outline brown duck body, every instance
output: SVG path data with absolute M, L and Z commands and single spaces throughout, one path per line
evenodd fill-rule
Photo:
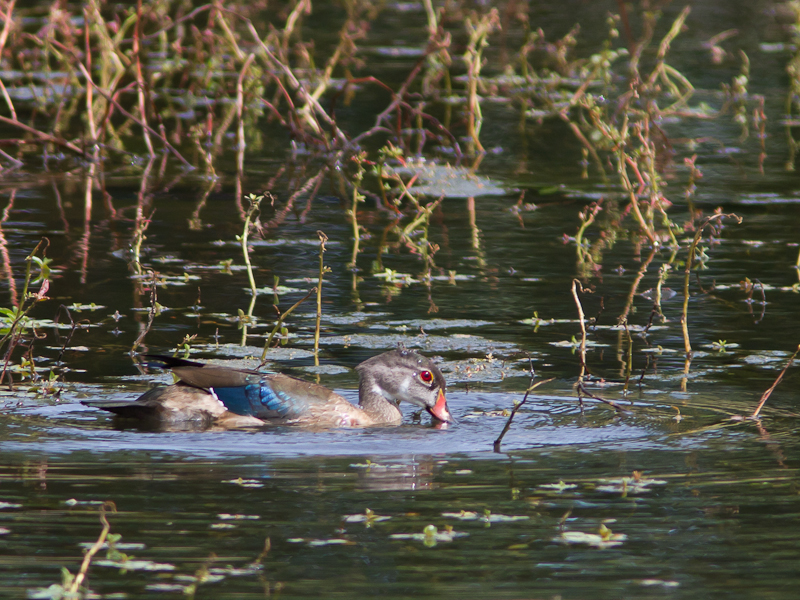
M 149 391 L 134 402 L 118 402 L 88 401 L 84 403 L 130 418 L 147 420 L 172 426 L 192 424 L 198 427 L 211 425 L 229 427 L 261 425 L 269 423 L 291 424 L 312 427 L 360 427 L 397 425 L 402 422 L 402 414 L 397 405 L 403 400 L 424 408 L 440 421 L 451 421 L 445 395 L 446 383 L 440 370 L 429 359 L 409 350 L 399 349 L 370 358 L 356 367 L 360 377 L 358 407 L 326 387 L 280 374 L 266 374 L 251 370 L 235 369 L 158 356 L 181 380 L 177 384 Z

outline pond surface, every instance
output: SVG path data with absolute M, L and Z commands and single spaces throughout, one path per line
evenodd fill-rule
M 104 513 L 127 561 L 97 553 L 85 584 L 97 598 L 315 598 L 319 597 L 647 599 L 651 598 L 794 599 L 798 585 L 800 506 L 797 369 L 791 366 L 756 421 L 737 418 L 750 415 L 800 343 L 797 275 L 800 187 L 789 160 L 783 123 L 790 22 L 771 3 L 713 2 L 698 6 L 670 55 L 698 88 L 692 103 L 725 104 L 719 86 L 740 71 L 738 62 L 711 66 L 703 41 L 734 27 L 751 63 L 751 93 L 764 95 L 768 121 L 763 167 L 756 135 L 742 141 L 731 117 L 662 123 L 676 149 L 669 218 L 677 224 L 692 219 L 681 195 L 688 177 L 681 159 L 694 153 L 703 172 L 693 203 L 704 211 L 736 214 L 712 240 L 704 238 L 702 267 L 690 277 L 688 324 L 694 355 L 687 366 L 681 327 L 687 230 L 677 260 L 668 247 L 653 248 L 622 228 L 589 228 L 595 265 L 579 261 L 574 242 L 581 211 L 610 190 L 596 178 L 581 179 L 580 148 L 565 127 L 548 122 L 519 129 L 519 115 L 503 104 L 486 106 L 483 145 L 490 150 L 477 169 L 483 192 L 451 192 L 434 211 L 427 235 L 438 248 L 429 285 L 421 278 L 423 260 L 389 233 L 395 217 L 369 199 L 360 207 L 361 251 L 352 269 L 353 228 L 337 189 L 325 183 L 309 209 L 304 198 L 261 238 L 253 237 L 251 259 L 259 292 L 251 321 L 241 328 L 251 297 L 239 241 L 244 217 L 236 202 L 235 166 L 218 165 L 216 181 L 186 171 L 166 177 L 126 165 L 106 165 L 103 172 L 20 169 L 0 176 L 2 307 L 19 302 L 27 257 L 42 237 L 49 239 L 50 289 L 33 311 L 40 334 L 32 349 L 38 378 L 59 372 L 56 397 L 15 370 L 15 388 L 0 391 L 0 585 L 5 598 L 56 597 L 63 567 L 76 574 L 85 550 L 101 535 L 100 506 L 114 502 Z M 170 353 L 188 340 L 192 357 L 257 365 L 278 306 L 284 312 L 317 283 L 320 229 L 328 236 L 319 365 L 313 357 L 314 307 L 310 299 L 287 319 L 287 343 L 267 352 L 267 368 L 324 384 L 357 401 L 355 365 L 401 342 L 438 361 L 447 379 L 449 405 L 458 423 L 437 429 L 407 407 L 402 427 L 311 431 L 286 426 L 244 431 L 151 431 L 121 426 L 106 413 L 80 404 L 85 398 L 135 398 L 155 383 L 171 383 L 171 376 L 145 367 L 129 353 L 147 325 L 154 271 L 159 310 L 137 352 Z M 278 174 L 285 167 L 301 178 L 313 175 L 313 161 L 300 164 L 285 146 L 246 156 L 245 192 L 271 189 L 277 204 L 261 213 L 265 222 L 286 205 L 293 181 Z M 424 38 L 422 5 L 389 5 L 365 45 L 390 82 L 414 64 L 377 51 L 402 25 L 410 48 Z M 532 7 L 531 18 L 553 38 L 616 7 L 575 1 L 562 12 Z M 587 290 L 580 298 L 588 323 L 588 391 L 625 409 L 620 411 L 592 397 L 577 398 L 581 328 L 571 286 L 577 277 Z M 130 266 L 138 210 L 154 211 L 141 246 L 142 275 Z M 496 453 L 494 443 L 529 384 L 531 366 L 545 383 L 526 399 Z M 653 314 L 653 295 L 663 265 L 672 265 L 662 289 L 662 317 Z M 682 8 L 668 6 L 659 36 Z M 80 328 L 71 335 L 64 305 Z M 603 37 L 587 31 L 586 47 Z M 358 124 L 356 110 L 340 117 Z

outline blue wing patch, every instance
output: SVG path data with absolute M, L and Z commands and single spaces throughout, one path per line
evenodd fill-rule
M 259 388 L 255 383 L 247 386 L 231 387 L 218 387 L 212 388 L 212 391 L 228 410 L 236 414 L 246 416 L 255 416 L 250 400 L 250 397 L 254 394 L 252 388 Z
M 250 385 L 235 387 L 216 387 L 212 390 L 228 410 L 236 414 L 264 418 L 296 418 L 302 415 L 307 407 L 307 403 L 290 395 L 284 390 L 273 390 L 268 381 L 262 381 Z

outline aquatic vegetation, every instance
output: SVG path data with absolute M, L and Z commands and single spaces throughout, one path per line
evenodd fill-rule
M 580 544 L 602 549 L 619 546 L 628 538 L 625 534 L 615 534 L 603 524 L 601 524 L 597 534 L 574 531 L 565 531 L 559 536 L 553 539 L 553 541 L 571 545 Z
M 7 381 L 12 390 L 14 383 L 12 372 L 34 383 L 43 383 L 39 390 L 43 393 L 57 393 L 55 385 L 59 375 L 51 367 L 46 379 L 42 379 L 35 366 L 35 356 L 33 352 L 33 343 L 38 337 L 36 330 L 48 322 L 33 319 L 29 316 L 34 307 L 45 299 L 50 287 L 50 259 L 46 259 L 46 250 L 49 244 L 49 240 L 43 239 L 25 259 L 26 266 L 24 281 L 20 296 L 16 300 L 16 290 L 12 285 L 12 298 L 14 305 L 10 308 L 0 307 L 0 348 L 3 364 L 0 374 L 0 383 Z M 70 334 L 61 350 L 62 355 L 78 325 L 73 322 L 63 327 L 70 329 Z M 25 349 L 22 356 L 16 364 L 14 353 L 19 346 Z M 36 293 L 29 291 L 30 287 L 39 282 L 39 289 Z M 38 266 L 38 273 L 33 278 L 32 265 Z M 68 317 L 70 310 L 66 309 Z
M 107 506 L 112 512 L 116 512 L 116 506 L 111 502 L 104 502 L 99 511 L 102 530 L 96 542 L 87 549 L 79 571 L 74 575 L 65 567 L 61 568 L 62 580 L 61 584 L 53 584 L 47 588 L 33 590 L 29 590 L 29 597 L 40 599 L 51 599 L 56 600 L 73 598 L 77 599 L 86 597 L 88 592 L 84 583 L 87 577 L 87 573 L 95 555 L 102 549 L 106 549 L 106 560 L 96 560 L 95 564 L 105 563 L 112 564 L 118 561 L 127 561 L 127 556 L 119 551 L 115 544 L 122 537 L 118 534 L 110 534 L 110 525 L 106 517 Z
M 634 472 L 632 476 L 614 479 L 601 480 L 598 485 L 594 488 L 596 491 L 610 493 L 621 494 L 622 496 L 635 495 L 650 492 L 652 486 L 662 486 L 667 484 L 667 481 L 643 477 L 640 472 Z
M 291 538 L 286 540 L 287 543 L 298 544 L 302 543 L 306 544 L 310 547 L 332 546 L 349 545 L 353 545 L 356 543 L 349 540 L 341 538 L 321 539 Z
M 530 517 L 526 515 L 506 515 L 494 513 L 485 508 L 483 514 L 471 511 L 461 511 L 457 513 L 447 512 L 443 512 L 442 516 L 446 518 L 452 518 L 463 521 L 479 521 L 488 526 L 494 523 L 502 523 L 528 520 Z
M 386 515 L 380 515 L 376 514 L 371 510 L 368 507 L 363 514 L 344 515 L 343 519 L 347 523 L 364 523 L 366 528 L 370 528 L 373 524 L 389 520 L 393 517 Z
M 455 531 L 451 526 L 445 526 L 444 530 L 440 530 L 435 526 L 431 524 L 426 526 L 421 533 L 405 533 L 391 534 L 389 539 L 402 540 L 409 540 L 422 541 L 425 546 L 431 548 L 441 543 L 453 542 L 456 538 L 465 537 L 469 535 L 468 533 Z
M 264 484 L 257 480 L 249 479 L 245 479 L 240 478 L 236 479 L 225 481 L 225 483 L 229 483 L 243 487 L 250 488 L 260 488 L 264 487 Z
M 698 44 L 697 33 L 718 26 L 674 5 L 617 3 L 611 16 L 595 3 L 580 3 L 581 27 L 548 16 L 561 8 L 524 3 L 312 3 L 305 1 L 196 4 L 159 0 L 141 6 L 2 3 L 3 131 L 0 242 L 5 334 L 17 340 L 3 383 L 14 377 L 16 391 L 0 390 L 3 407 L 6 467 L 0 534 L 49 598 L 75 584 L 74 575 L 49 588 L 76 545 L 69 532 L 113 487 L 125 500 L 125 513 L 155 523 L 134 543 L 115 538 L 99 548 L 90 577 L 130 582 L 97 593 L 200 593 L 201 586 L 241 575 L 251 581 L 224 583 L 240 595 L 286 595 L 363 594 L 452 595 L 455 577 L 480 596 L 574 596 L 600 568 L 608 576 L 591 584 L 600 596 L 629 596 L 681 585 L 707 595 L 723 595 L 726 580 L 764 591 L 763 583 L 724 565 L 746 564 L 748 551 L 764 556 L 772 584 L 792 579 L 791 569 L 769 558 L 792 536 L 756 519 L 791 520 L 792 425 L 797 417 L 790 398 L 753 407 L 769 380 L 792 374 L 794 296 L 800 288 L 793 180 L 776 177 L 767 153 L 796 152 L 797 82 L 763 81 L 764 63 L 797 63 L 794 3 L 771 22 L 769 59 L 730 29 Z M 159 434 L 117 429 L 76 404 L 87 395 L 124 396 L 157 379 L 127 351 L 238 357 L 241 366 L 297 371 L 338 389 L 353 387 L 352 365 L 401 341 L 435 356 L 453 389 L 460 422 L 446 432 L 412 424 L 395 432 L 291 432 Z M 22 276 L 25 256 L 45 233 L 54 243 L 31 258 L 31 295 L 37 270 L 48 272 L 51 288 L 17 324 Z M 261 548 L 263 528 L 276 533 L 278 555 L 264 565 L 240 560 Z M 65 390 L 62 399 L 25 396 L 17 385 L 22 378 L 42 392 Z M 769 87 L 786 93 L 786 115 L 777 115 L 775 97 L 757 95 Z M 554 381 L 535 391 L 521 379 L 533 371 Z M 631 544 L 602 517 L 622 513 Z M 629 473 L 633 465 L 657 470 L 651 478 Z M 66 368 L 85 383 L 62 385 Z M 442 526 L 461 520 L 470 537 Z M 128 557 L 99 559 L 111 546 Z M 676 516 L 667 523 L 652 518 L 660 509 Z M 751 506 L 747 519 L 736 518 L 737 504 Z
M 557 484 L 540 484 L 538 487 L 543 489 L 556 491 L 557 492 L 562 492 L 568 490 L 576 489 L 579 486 L 576 484 L 567 484 L 560 480 Z

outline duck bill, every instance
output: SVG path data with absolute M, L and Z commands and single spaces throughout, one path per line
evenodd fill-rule
M 431 415 L 440 421 L 447 423 L 452 423 L 454 420 L 448 409 L 445 395 L 443 390 L 440 390 L 435 405 L 427 408 Z

